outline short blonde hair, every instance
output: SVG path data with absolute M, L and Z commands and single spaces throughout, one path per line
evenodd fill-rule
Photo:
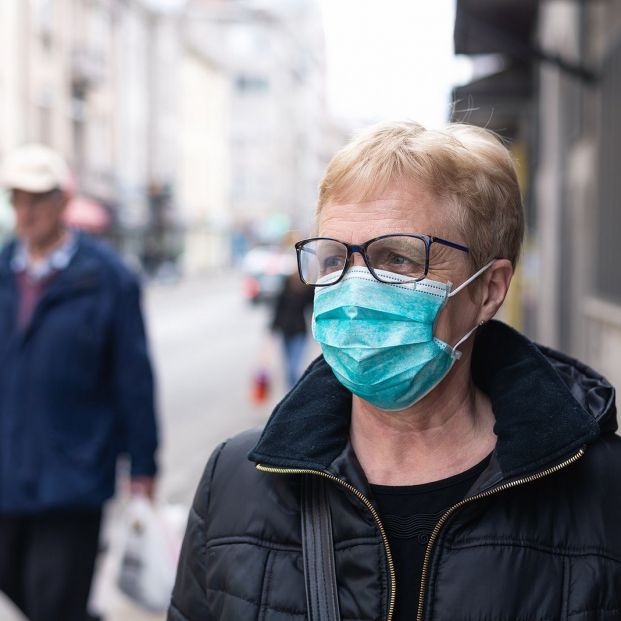
M 514 163 L 510 153 L 497 136 L 488 130 L 464 124 L 451 124 L 440 130 L 428 130 L 416 122 L 389 122 L 370 127 L 339 151 L 330 162 L 320 186 L 317 215 L 329 200 L 363 200 L 392 182 L 407 182 L 411 180 L 427 187 L 439 197 L 447 198 L 455 204 L 455 221 L 468 246 L 473 267 L 481 266 L 493 258 L 508 258 L 515 267 L 519 257 L 524 231 L 524 217 L 520 191 Z

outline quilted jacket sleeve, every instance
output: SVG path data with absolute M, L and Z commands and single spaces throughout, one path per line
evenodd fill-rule
M 224 445 L 222 443 L 212 454 L 207 464 L 197 490 L 189 516 L 177 571 L 176 581 L 168 614 L 167 621 L 210 621 L 208 614 L 206 594 L 206 519 L 211 483 L 219 455 Z

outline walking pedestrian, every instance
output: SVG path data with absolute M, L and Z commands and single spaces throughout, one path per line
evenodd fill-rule
M 301 374 L 308 343 L 307 312 L 312 308 L 313 300 L 313 290 L 302 283 L 297 273 L 293 273 L 285 280 L 276 300 L 271 325 L 272 331 L 279 334 L 281 338 L 286 381 L 289 390 L 295 385 Z
M 0 259 L 0 587 L 31 621 L 86 621 L 87 604 L 98 546 L 103 503 L 113 495 L 118 455 L 129 454 L 132 492 L 152 495 L 156 471 L 155 454 L 157 443 L 153 380 L 141 312 L 139 282 L 104 243 L 65 227 L 62 216 L 69 197 L 69 169 L 59 154 L 42 145 L 24 145 L 8 155 L 2 168 L 1 181 L 10 192 L 16 223 L 16 238 L 3 247 Z
M 244 620 L 257 619 L 470 621 L 568 619 L 578 621 L 615 618 L 621 609 L 621 441 L 616 434 L 614 390 L 600 374 L 568 356 L 536 344 L 493 318 L 506 296 L 519 254 L 524 230 L 522 203 L 513 162 L 505 146 L 488 131 L 462 124 L 431 131 L 413 122 L 382 124 L 369 129 L 334 156 L 321 183 L 317 214 L 317 237 L 296 243 L 300 277 L 315 290 L 313 330 L 323 352 L 276 408 L 262 432 L 248 431 L 220 445 L 209 460 L 190 515 L 168 621 Z

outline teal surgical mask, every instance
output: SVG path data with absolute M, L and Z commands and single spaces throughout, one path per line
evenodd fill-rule
M 342 385 L 356 395 L 383 410 L 398 411 L 409 407 L 421 399 L 442 381 L 461 354 L 457 349 L 475 330 L 477 325 L 453 346 L 433 336 L 434 324 L 439 313 L 449 298 L 457 293 L 484 272 L 492 261 L 451 292 L 451 284 L 426 279 L 416 282 L 406 282 L 402 275 L 381 271 L 379 275 L 384 279 L 394 280 L 394 285 L 377 281 L 366 267 L 351 267 L 340 282 L 331 286 L 316 288 L 312 326 L 314 338 L 320 343 L 325 359 Z

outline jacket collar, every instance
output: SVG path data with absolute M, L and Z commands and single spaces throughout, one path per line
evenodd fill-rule
M 512 478 L 537 471 L 574 453 L 581 447 L 595 440 L 603 432 L 616 430 L 615 392 L 611 385 L 593 370 L 562 354 L 535 344 L 511 328 L 497 321 L 491 321 L 478 331 L 473 351 L 472 368 L 474 381 L 489 395 L 496 418 L 495 431 L 498 438 L 488 475 L 496 480 Z M 312 363 L 296 386 L 276 407 L 265 428 L 257 445 L 248 455 L 252 461 L 276 467 L 306 468 L 330 471 L 338 476 L 343 474 L 344 464 L 354 457 L 349 442 L 351 395 L 338 381 L 323 358 L 319 357 Z
M 37 264 L 33 264 L 29 258 L 27 245 L 21 241 L 17 243 L 10 262 L 11 268 L 15 273 L 25 272 L 31 279 L 39 281 L 48 278 L 55 272 L 59 272 L 67 268 L 71 261 L 77 249 L 76 236 L 75 232 L 70 229 L 66 232 L 66 238 L 61 245 L 52 251 Z
M 98 280 L 99 270 L 97 261 L 93 259 L 91 248 L 93 243 L 88 237 L 77 231 L 72 231 L 70 243 L 63 250 L 63 257 L 64 263 L 50 287 L 49 292 L 55 297 L 56 293 L 76 289 L 83 289 L 85 285 L 92 285 Z M 14 279 L 14 261 L 20 262 L 21 247 L 18 240 L 11 240 L 3 249 L 0 255 L 0 283 Z
M 93 242 L 86 236 L 76 231 L 74 239 L 75 246 L 70 260 L 65 268 L 58 272 L 45 291 L 25 331 L 19 335 L 20 341 L 26 341 L 37 327 L 47 308 L 62 300 L 74 297 L 99 286 L 101 279 L 101 272 L 100 263 L 92 252 Z M 12 259 L 18 247 L 17 242 L 13 241 L 7 244 L 0 254 L 0 295 L 14 302 L 17 293 L 15 281 L 15 273 L 12 268 Z

